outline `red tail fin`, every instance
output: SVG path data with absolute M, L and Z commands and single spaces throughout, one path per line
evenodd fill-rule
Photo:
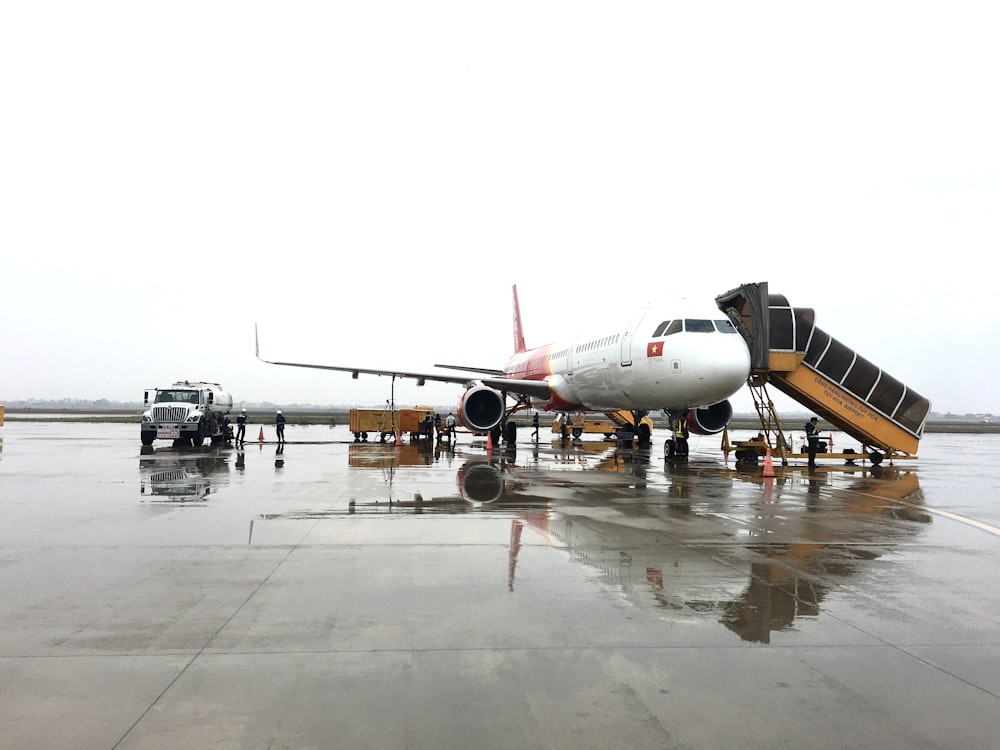
M 513 286 L 513 313 L 514 335 L 514 354 L 525 351 L 526 347 L 523 335 L 516 285 Z

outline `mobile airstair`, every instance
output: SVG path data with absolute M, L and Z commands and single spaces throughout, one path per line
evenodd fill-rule
M 813 309 L 792 307 L 784 296 L 769 294 L 767 282 L 743 285 L 715 298 L 719 308 L 727 314 L 748 342 L 751 356 L 751 371 L 748 381 L 768 444 L 777 457 L 795 457 L 766 389 L 771 385 L 862 444 L 862 454 L 876 465 L 886 458 L 915 458 L 930 407 L 928 400 L 815 325 Z M 855 454 L 846 454 L 846 459 L 861 457 Z

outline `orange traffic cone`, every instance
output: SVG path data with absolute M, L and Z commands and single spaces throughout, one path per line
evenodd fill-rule
M 263 427 L 261 426 L 259 434 L 259 442 L 262 443 L 264 442 L 264 436 Z
M 764 477 L 774 477 L 775 475 L 773 467 L 773 463 L 770 448 L 768 447 L 767 449 L 764 463 L 763 474 Z

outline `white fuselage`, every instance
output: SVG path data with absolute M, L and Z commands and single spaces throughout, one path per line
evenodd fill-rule
M 680 311 L 660 311 L 647 307 L 624 326 L 594 337 L 522 352 L 509 361 L 505 373 L 510 377 L 547 380 L 556 397 L 545 402 L 533 401 L 535 408 L 554 410 L 579 408 L 597 410 L 629 408 L 647 410 L 703 407 L 725 400 L 745 384 L 751 367 L 747 344 L 728 319 L 716 308 Z

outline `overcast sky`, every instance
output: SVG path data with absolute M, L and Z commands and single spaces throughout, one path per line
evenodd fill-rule
M 677 296 L 710 299 L 745 282 L 766 281 L 795 305 L 816 310 L 817 325 L 931 400 L 935 411 L 999 413 L 996 262 L 1000 241 L 999 5 L 987 2 L 909 3 L 446 2 L 48 2 L 6 3 L 0 24 L 0 402 L 34 398 L 141 400 L 143 388 L 185 378 L 218 381 L 239 401 L 377 405 L 389 399 L 390 380 L 270 366 L 254 357 L 254 323 L 260 323 L 261 355 L 270 359 L 425 370 L 440 362 L 498 367 L 512 351 L 510 288 L 518 284 L 528 346 L 624 323 L 632 306 Z M 394 392 L 401 403 L 454 403 L 457 389 L 402 382 Z

